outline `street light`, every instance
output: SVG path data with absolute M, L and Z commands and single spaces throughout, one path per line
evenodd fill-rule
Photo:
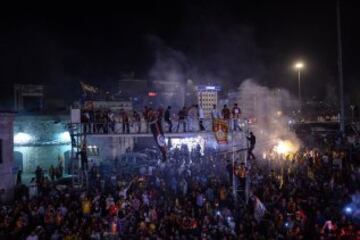
M 304 67 L 304 66 L 303 62 L 296 62 L 294 66 L 298 73 L 298 97 L 300 104 L 300 108 L 301 110 L 301 105 L 302 101 L 301 96 L 301 71 Z

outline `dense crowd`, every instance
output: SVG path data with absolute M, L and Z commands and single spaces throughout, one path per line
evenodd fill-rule
M 37 196 L 30 197 L 28 191 L 21 192 L 12 204 L 0 206 L 0 239 L 25 239 L 29 240 L 46 239 L 56 240 L 93 239 L 255 239 L 359 239 L 359 210 L 350 212 L 343 210 L 359 192 L 360 178 L 360 168 L 350 161 L 345 153 L 303 149 L 292 156 L 278 156 L 274 159 L 253 158 L 245 163 L 239 160 L 232 166 L 231 153 L 219 153 L 206 148 L 203 154 L 198 147 L 190 151 L 185 147 L 171 151 L 168 163 L 151 165 L 131 171 L 123 167 L 113 166 L 114 176 L 105 176 L 99 167 L 92 167 L 89 173 L 89 186 L 80 188 L 54 186 L 50 180 L 45 185 L 39 180 Z M 360 207 L 358 203 L 353 203 L 353 208 Z
M 160 125 L 166 124 L 166 131 L 170 132 L 182 130 L 182 132 L 189 132 L 210 130 L 211 126 L 206 126 L 205 120 L 216 119 L 222 119 L 228 122 L 229 126 L 235 130 L 239 130 L 241 111 L 236 102 L 230 108 L 225 104 L 221 110 L 214 104 L 210 115 L 211 117 L 205 115 L 204 111 L 199 105 L 195 104 L 187 107 L 185 106 L 175 113 L 170 105 L 165 109 L 162 107 L 154 108 L 145 106 L 142 112 L 136 110 L 130 111 L 123 109 L 116 111 L 108 109 L 83 109 L 81 117 L 81 120 L 85 127 L 85 131 L 89 133 L 139 133 L 144 132 L 148 133 L 150 123 L 154 121 L 159 121 Z

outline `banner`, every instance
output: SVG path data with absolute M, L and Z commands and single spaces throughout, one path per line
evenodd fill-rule
M 159 121 L 158 121 L 155 113 L 153 113 L 151 117 L 150 115 L 150 119 L 154 121 L 151 121 L 150 124 L 150 128 L 155 140 L 157 145 L 159 148 L 161 152 L 163 157 L 163 161 L 166 161 L 167 159 L 167 148 L 164 135 L 161 127 Z
M 213 130 L 215 134 L 215 137 L 219 145 L 220 144 L 227 144 L 228 142 L 228 127 L 229 129 L 228 123 L 227 121 L 220 119 L 214 119 L 213 122 Z
M 255 200 L 254 213 L 254 217 L 257 222 L 260 222 L 263 217 L 264 216 L 266 211 L 266 207 L 264 205 L 260 200 L 259 198 L 255 196 Z

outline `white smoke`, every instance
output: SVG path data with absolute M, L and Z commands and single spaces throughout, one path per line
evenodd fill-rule
M 185 100 L 185 88 L 187 77 L 187 60 L 185 55 L 181 52 L 167 46 L 157 37 L 153 36 L 149 38 L 154 47 L 155 55 L 155 61 L 149 73 L 149 76 L 152 81 L 154 87 L 162 96 L 162 102 L 174 106 L 180 107 L 184 106 Z
M 288 114 L 292 109 L 296 109 L 298 105 L 297 101 L 287 90 L 278 88 L 274 89 L 259 85 L 254 80 L 248 79 L 243 81 L 239 88 L 238 103 L 242 109 L 243 115 L 244 117 L 249 118 L 256 119 L 256 124 L 250 128 L 257 137 L 257 150 L 262 152 L 269 149 L 269 147 L 274 146 L 280 140 L 288 140 L 292 142 L 297 149 L 301 146 L 301 142 L 293 131 L 290 130 L 289 125 L 291 118 Z

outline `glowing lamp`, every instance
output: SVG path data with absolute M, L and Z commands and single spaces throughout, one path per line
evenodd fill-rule
M 298 70 L 303 68 L 304 66 L 305 65 L 301 62 L 297 62 L 295 65 L 295 69 L 299 69 Z
M 154 97 L 158 95 L 157 94 L 156 92 L 148 92 L 148 96 L 150 97 Z
M 347 208 L 346 206 L 344 210 L 346 214 L 351 214 L 353 210 L 351 207 L 347 206 Z
M 214 86 L 206 86 L 205 89 L 208 90 L 216 90 L 216 87 Z
M 26 144 L 30 143 L 31 139 L 32 141 L 32 136 L 26 133 L 21 132 L 14 135 L 14 144 Z
M 62 142 L 70 142 L 71 140 L 71 138 L 69 132 L 66 131 L 59 134 L 59 140 Z

